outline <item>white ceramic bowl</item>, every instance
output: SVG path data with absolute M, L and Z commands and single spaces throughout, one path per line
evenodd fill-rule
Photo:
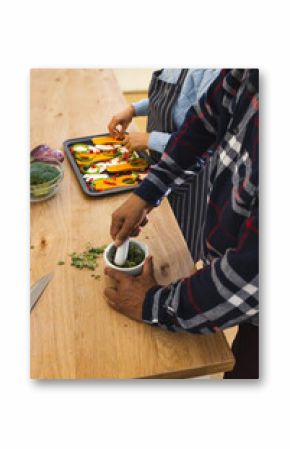
M 130 242 L 133 242 L 139 246 L 145 253 L 145 257 L 143 261 L 138 265 L 134 267 L 126 268 L 117 266 L 111 263 L 109 259 L 109 255 L 111 250 L 115 245 L 114 242 L 108 245 L 103 254 L 105 265 L 114 269 L 115 270 L 134 276 L 135 276 L 139 275 L 142 271 L 143 267 L 146 257 L 148 257 L 149 253 L 147 245 L 142 242 L 138 241 L 134 239 L 130 239 Z

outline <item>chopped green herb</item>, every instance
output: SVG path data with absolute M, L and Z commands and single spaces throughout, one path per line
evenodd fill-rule
M 64 265 L 65 263 L 65 262 L 61 260 L 56 263 L 59 265 Z
M 93 263 L 86 263 L 85 265 L 88 269 L 93 270 L 95 269 L 95 264 Z
M 100 247 L 92 247 L 88 249 L 88 251 L 90 254 L 94 254 L 98 255 L 103 254 L 104 251 L 107 245 L 104 245 Z
M 121 145 L 120 148 L 119 146 L 115 155 L 115 157 L 119 157 L 124 155 L 123 154 L 121 150 L 120 152 Z
M 86 268 L 90 270 L 95 270 L 95 269 L 98 265 L 96 261 L 99 256 L 103 253 L 107 245 L 104 245 L 100 247 L 93 247 L 90 242 L 89 244 L 88 242 L 86 250 L 81 253 L 77 254 L 78 253 L 74 252 L 70 254 L 71 258 L 71 265 L 76 267 L 77 268 L 81 269 Z

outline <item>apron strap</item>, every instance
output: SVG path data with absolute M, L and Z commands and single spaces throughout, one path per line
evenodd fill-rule
M 150 132 L 154 130 L 156 131 L 172 133 L 176 130 L 173 120 L 172 109 L 178 98 L 182 89 L 182 86 L 189 69 L 180 69 L 176 83 L 166 82 L 158 77 L 164 69 L 154 72 L 149 89 L 149 107 L 147 127 L 147 131 Z M 160 153 L 158 153 L 158 158 L 160 158 Z M 151 156 L 153 153 L 151 150 Z
M 181 85 L 182 86 L 185 79 L 187 75 L 189 69 L 181 69 L 181 72 L 178 79 L 176 84 L 179 86 Z

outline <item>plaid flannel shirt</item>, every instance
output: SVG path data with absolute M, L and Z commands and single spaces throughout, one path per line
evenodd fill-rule
M 180 130 L 172 136 L 159 163 L 151 167 L 149 174 L 135 192 L 139 196 L 151 204 L 158 205 L 164 196 L 193 176 L 207 164 L 210 158 L 215 158 L 211 174 L 205 235 L 206 236 L 209 264 L 191 276 L 164 287 L 160 286 L 152 288 L 147 292 L 143 306 L 143 321 L 174 331 L 184 331 L 196 333 L 206 333 L 218 331 L 248 320 L 258 325 L 258 125 L 258 69 L 236 70 L 223 70 L 197 105 L 190 109 Z

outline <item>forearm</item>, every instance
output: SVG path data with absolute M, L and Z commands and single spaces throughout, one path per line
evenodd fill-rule
M 210 265 L 198 271 L 192 276 L 165 287 L 156 287 L 148 290 L 143 306 L 143 321 L 155 325 L 164 326 L 173 331 L 184 331 L 194 333 L 206 333 L 215 332 L 235 325 L 254 317 L 258 312 L 258 246 L 257 215 L 245 220 L 245 224 L 240 233 L 240 237 L 236 248 L 228 249 L 222 257 L 214 259 Z

